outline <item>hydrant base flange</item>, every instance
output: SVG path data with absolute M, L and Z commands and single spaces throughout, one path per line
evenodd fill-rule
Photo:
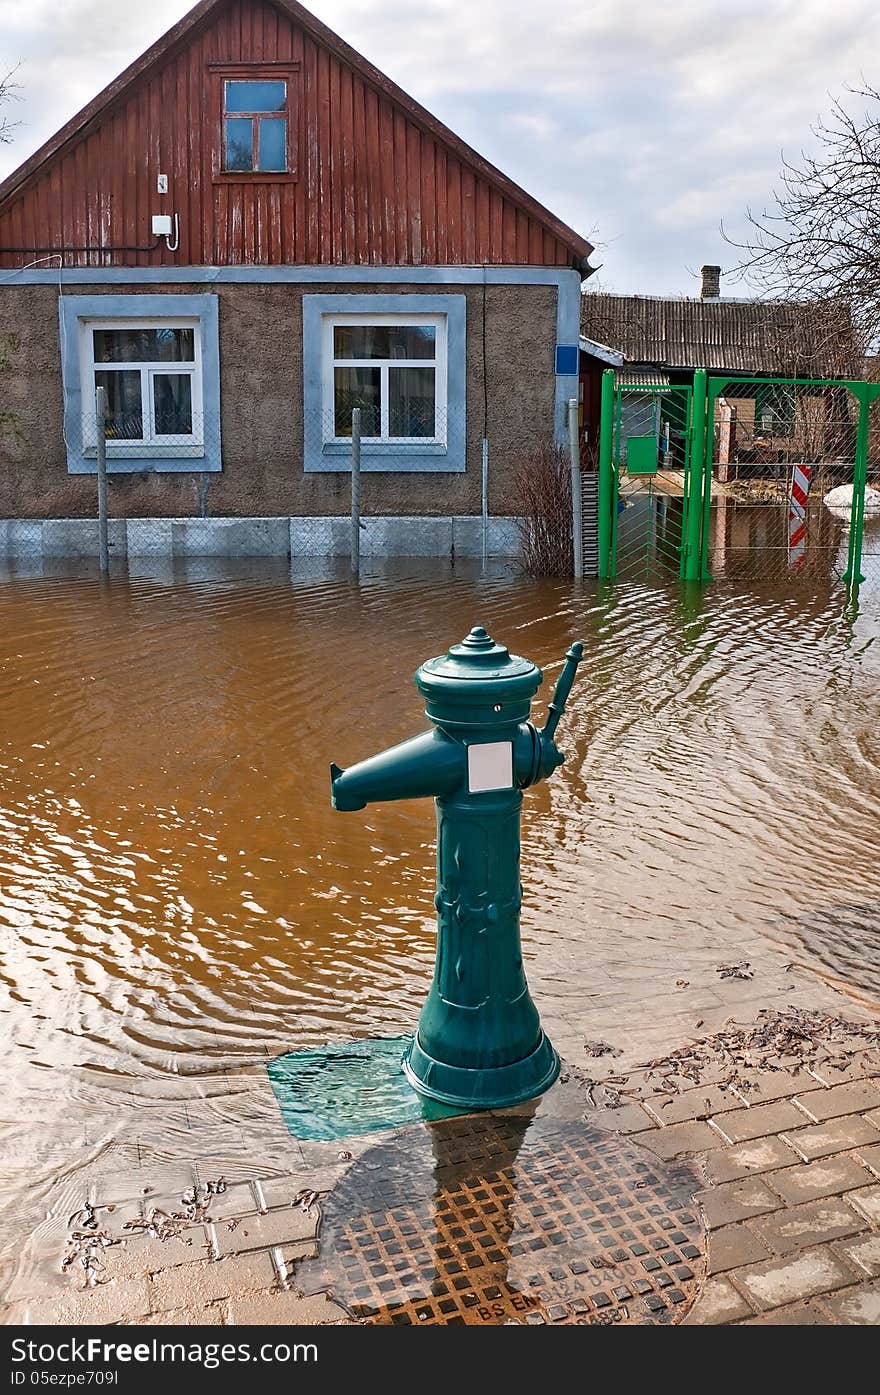
M 432 1058 L 422 1048 L 417 1034 L 403 1062 L 403 1070 L 412 1087 L 421 1095 L 446 1105 L 467 1109 L 495 1109 L 509 1107 L 532 1099 L 546 1091 L 558 1078 L 561 1060 L 546 1035 L 542 1031 L 537 1048 L 527 1057 L 503 1066 L 470 1068 L 451 1065 Z

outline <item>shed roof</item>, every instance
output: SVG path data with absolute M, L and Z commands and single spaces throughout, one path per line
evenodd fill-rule
M 669 372 L 655 367 L 644 368 L 633 366 L 621 370 L 617 375 L 616 382 L 623 386 L 633 385 L 639 387 L 653 386 L 660 387 L 670 386 L 670 379 Z
M 581 333 L 621 351 L 628 362 L 650 364 L 672 369 L 707 369 L 733 373 L 814 377 L 854 374 L 855 344 L 851 321 L 841 308 L 824 302 L 809 304 L 779 301 L 646 297 L 587 292 L 582 299 Z

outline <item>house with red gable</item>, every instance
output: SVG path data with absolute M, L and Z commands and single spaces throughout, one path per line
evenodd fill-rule
M 592 247 L 293 0 L 203 0 L 0 185 L 0 327 L 5 343 L 4 407 L 16 422 L 0 439 L 0 553 L 61 554 L 88 548 L 95 516 L 96 387 L 104 387 L 113 550 L 122 553 L 326 554 L 347 549 L 352 411 L 361 411 L 365 551 L 443 555 L 479 554 L 486 477 L 489 550 L 501 554 L 515 548 L 515 471 L 543 439 L 565 440 L 566 402 L 578 393 L 581 288 Z

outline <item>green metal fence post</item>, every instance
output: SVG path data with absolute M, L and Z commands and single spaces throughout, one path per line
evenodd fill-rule
M 710 378 L 707 382 L 706 405 L 704 419 L 704 452 L 701 465 L 702 501 L 702 525 L 699 568 L 699 580 L 704 583 L 713 580 L 708 568 L 710 529 L 711 525 L 712 477 L 715 448 L 714 430 L 715 420 L 715 407 L 720 391 L 717 385 L 713 388 L 713 383 L 718 381 Z
M 611 526 L 609 557 L 609 578 L 616 581 L 618 566 L 618 536 L 620 512 L 620 488 L 624 446 L 623 429 L 623 405 L 622 394 L 615 379 L 613 440 L 611 471 L 611 497 L 610 510 Z
M 611 574 L 611 553 L 613 478 L 613 454 L 615 371 L 609 368 L 602 374 L 599 452 L 598 507 L 598 578 L 607 579 Z
M 688 498 L 691 485 L 691 469 L 693 449 L 694 409 L 696 395 L 692 386 L 686 409 L 687 414 L 684 434 L 685 446 L 682 497 L 682 510 L 679 549 L 679 579 L 684 580 L 686 575 L 688 518 Z
M 864 391 L 858 391 L 859 411 L 853 478 L 853 494 L 851 508 L 847 563 L 844 581 L 850 588 L 857 588 L 865 578 L 861 571 L 864 528 L 864 514 L 869 433 L 870 394 Z
M 702 486 L 706 440 L 707 378 L 706 370 L 698 369 L 694 373 L 690 451 L 685 499 L 685 531 L 682 576 L 685 581 L 699 580 L 701 573 L 701 541 L 703 514 L 702 503 Z

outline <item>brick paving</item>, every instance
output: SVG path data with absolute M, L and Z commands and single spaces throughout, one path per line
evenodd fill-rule
M 8 1288 L 0 1316 L 4 1323 L 99 1324 L 325 1324 L 351 1321 L 344 1308 L 325 1295 L 304 1295 L 297 1286 L 297 1265 L 319 1249 L 322 1198 L 334 1189 L 357 1158 L 384 1136 L 375 1134 L 340 1144 L 300 1143 L 286 1135 L 262 1069 L 236 1078 L 237 1119 L 218 1128 L 206 1105 L 204 1134 L 199 1134 L 197 1107 L 188 1105 L 197 1157 L 188 1162 L 151 1156 L 144 1138 L 119 1144 L 118 1166 L 87 1164 L 66 1182 L 35 1235 L 44 1263 L 23 1264 Z M 584 1117 L 663 1159 L 693 1161 L 706 1183 L 694 1196 L 707 1232 L 707 1272 L 699 1296 L 682 1325 L 878 1325 L 880 1309 L 880 1050 L 848 1050 L 802 1065 L 754 1072 L 746 1087 L 724 1081 L 724 1071 L 705 1070 L 705 1083 L 645 1069 L 628 1074 L 628 1094 L 615 1105 L 596 1104 L 590 1089 Z M 94 1206 L 94 1228 L 109 1243 L 96 1247 L 98 1270 L 84 1270 L 78 1261 L 62 1274 L 59 1265 L 78 1207 Z M 197 1214 L 166 1222 L 192 1188 L 223 1175 L 227 1182 Z M 620 1057 L 586 1061 L 596 1077 L 620 1079 Z
M 708 1278 L 684 1325 L 754 1325 L 879 1324 L 880 1316 L 880 1111 L 875 1100 L 880 1084 L 880 1053 L 871 1049 L 835 1063 L 832 1057 L 807 1070 L 777 1071 L 731 1110 L 736 1092 L 692 1088 L 678 1095 L 666 1125 L 655 1096 L 624 1106 L 627 1136 L 660 1156 L 697 1159 L 710 1185 L 696 1195 L 708 1232 Z M 647 1129 L 633 1131 L 634 1113 L 642 1109 Z M 615 1109 L 602 1110 L 603 1123 L 614 1128 Z

